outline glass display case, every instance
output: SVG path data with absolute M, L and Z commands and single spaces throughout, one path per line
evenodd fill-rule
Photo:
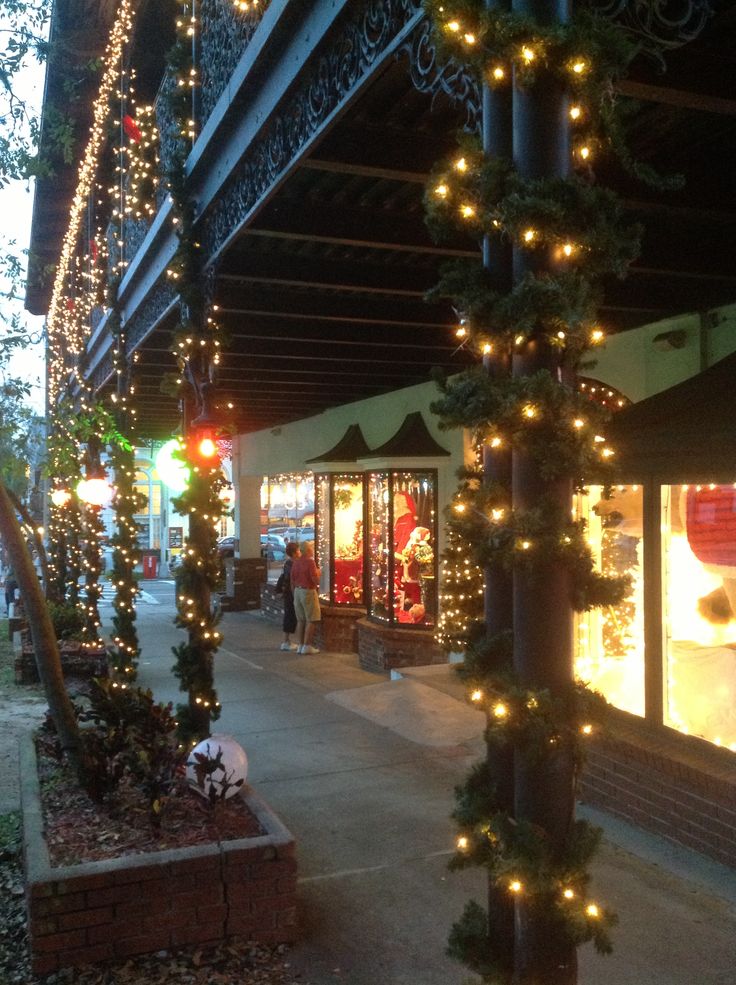
M 665 724 L 686 734 L 692 734 L 736 751 L 736 487 L 731 484 L 704 484 L 700 485 L 668 485 L 661 488 L 664 632 Z
M 286 544 L 290 541 L 302 543 L 315 540 L 314 476 L 310 473 L 291 473 L 264 477 L 261 489 L 261 554 L 267 561 L 269 581 L 276 581 L 283 568 Z
M 320 596 L 326 601 L 339 605 L 362 605 L 364 601 L 364 498 L 362 473 L 344 474 L 321 474 L 316 477 L 316 505 L 317 531 L 316 550 L 318 563 L 321 567 Z
M 589 544 L 598 571 L 607 576 L 628 576 L 631 581 L 631 590 L 627 598 L 619 604 L 576 614 L 575 670 L 577 678 L 601 692 L 612 705 L 642 717 L 645 711 L 644 630 L 643 509 L 643 489 L 640 485 L 616 486 L 606 498 L 601 486 L 590 486 L 575 498 L 575 517 L 584 520 Z
M 437 524 L 436 497 L 437 477 L 434 471 L 381 470 L 370 474 L 367 483 L 368 507 L 368 577 L 370 589 L 369 616 L 386 623 L 427 628 L 435 624 L 437 616 Z

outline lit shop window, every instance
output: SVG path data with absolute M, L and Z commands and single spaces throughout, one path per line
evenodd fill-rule
M 431 626 L 435 624 L 437 613 L 436 510 L 436 473 L 391 471 L 373 473 L 369 476 L 368 491 L 370 615 L 383 621 L 409 626 Z
M 134 491 L 143 497 L 140 512 L 136 513 L 134 518 L 138 532 L 137 537 L 138 546 L 143 549 L 160 548 L 161 514 L 162 496 L 161 492 L 162 486 L 157 470 L 150 466 L 137 464 L 135 476 Z
M 736 487 L 729 485 L 668 485 L 662 488 L 663 588 L 665 643 L 665 723 L 682 732 L 698 736 L 736 751 Z
M 321 566 L 320 593 L 323 598 L 339 605 L 359 605 L 363 603 L 364 552 L 363 517 L 363 474 L 318 475 L 316 482 L 317 494 L 317 554 Z
M 612 705 L 637 715 L 644 715 L 643 515 L 643 497 L 642 486 L 615 486 L 609 499 L 604 497 L 602 487 L 592 486 L 576 497 L 575 512 L 577 517 L 585 520 L 587 535 L 597 570 L 607 576 L 628 576 L 631 581 L 631 590 L 627 598 L 618 605 L 594 609 L 576 616 L 576 641 L 575 670 L 577 678 L 601 692 Z
M 283 568 L 286 544 L 291 540 L 302 544 L 309 541 L 315 542 L 314 478 L 312 472 L 282 474 L 264 477 L 261 489 L 261 554 L 267 561 L 269 580 L 275 581 Z

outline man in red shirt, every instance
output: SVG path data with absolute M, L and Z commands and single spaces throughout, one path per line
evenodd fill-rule
M 297 622 L 296 634 L 299 654 L 314 654 L 320 651 L 311 645 L 317 623 L 321 618 L 321 614 L 318 594 L 320 571 L 314 559 L 314 546 L 310 541 L 304 545 L 302 556 L 295 558 L 292 564 L 290 576 Z

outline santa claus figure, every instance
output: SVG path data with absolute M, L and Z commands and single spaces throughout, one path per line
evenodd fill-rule
M 414 579 L 405 568 L 405 553 L 413 532 L 417 526 L 417 515 L 416 506 L 412 496 L 405 491 L 395 492 L 393 503 L 394 531 L 393 535 L 395 564 L 394 577 L 396 611 L 400 613 L 422 600 L 418 578 L 418 568 Z

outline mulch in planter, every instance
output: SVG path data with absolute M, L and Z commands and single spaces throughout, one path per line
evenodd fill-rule
M 78 785 L 74 773 L 51 756 L 42 741 L 37 746 L 45 833 L 51 864 L 61 866 L 118 857 L 258 836 L 265 833 L 242 799 L 236 796 L 212 808 L 202 797 L 188 787 L 184 778 L 164 804 L 159 828 L 152 826 L 149 808 L 139 790 L 124 780 L 109 800 L 101 804 L 93 801 Z

